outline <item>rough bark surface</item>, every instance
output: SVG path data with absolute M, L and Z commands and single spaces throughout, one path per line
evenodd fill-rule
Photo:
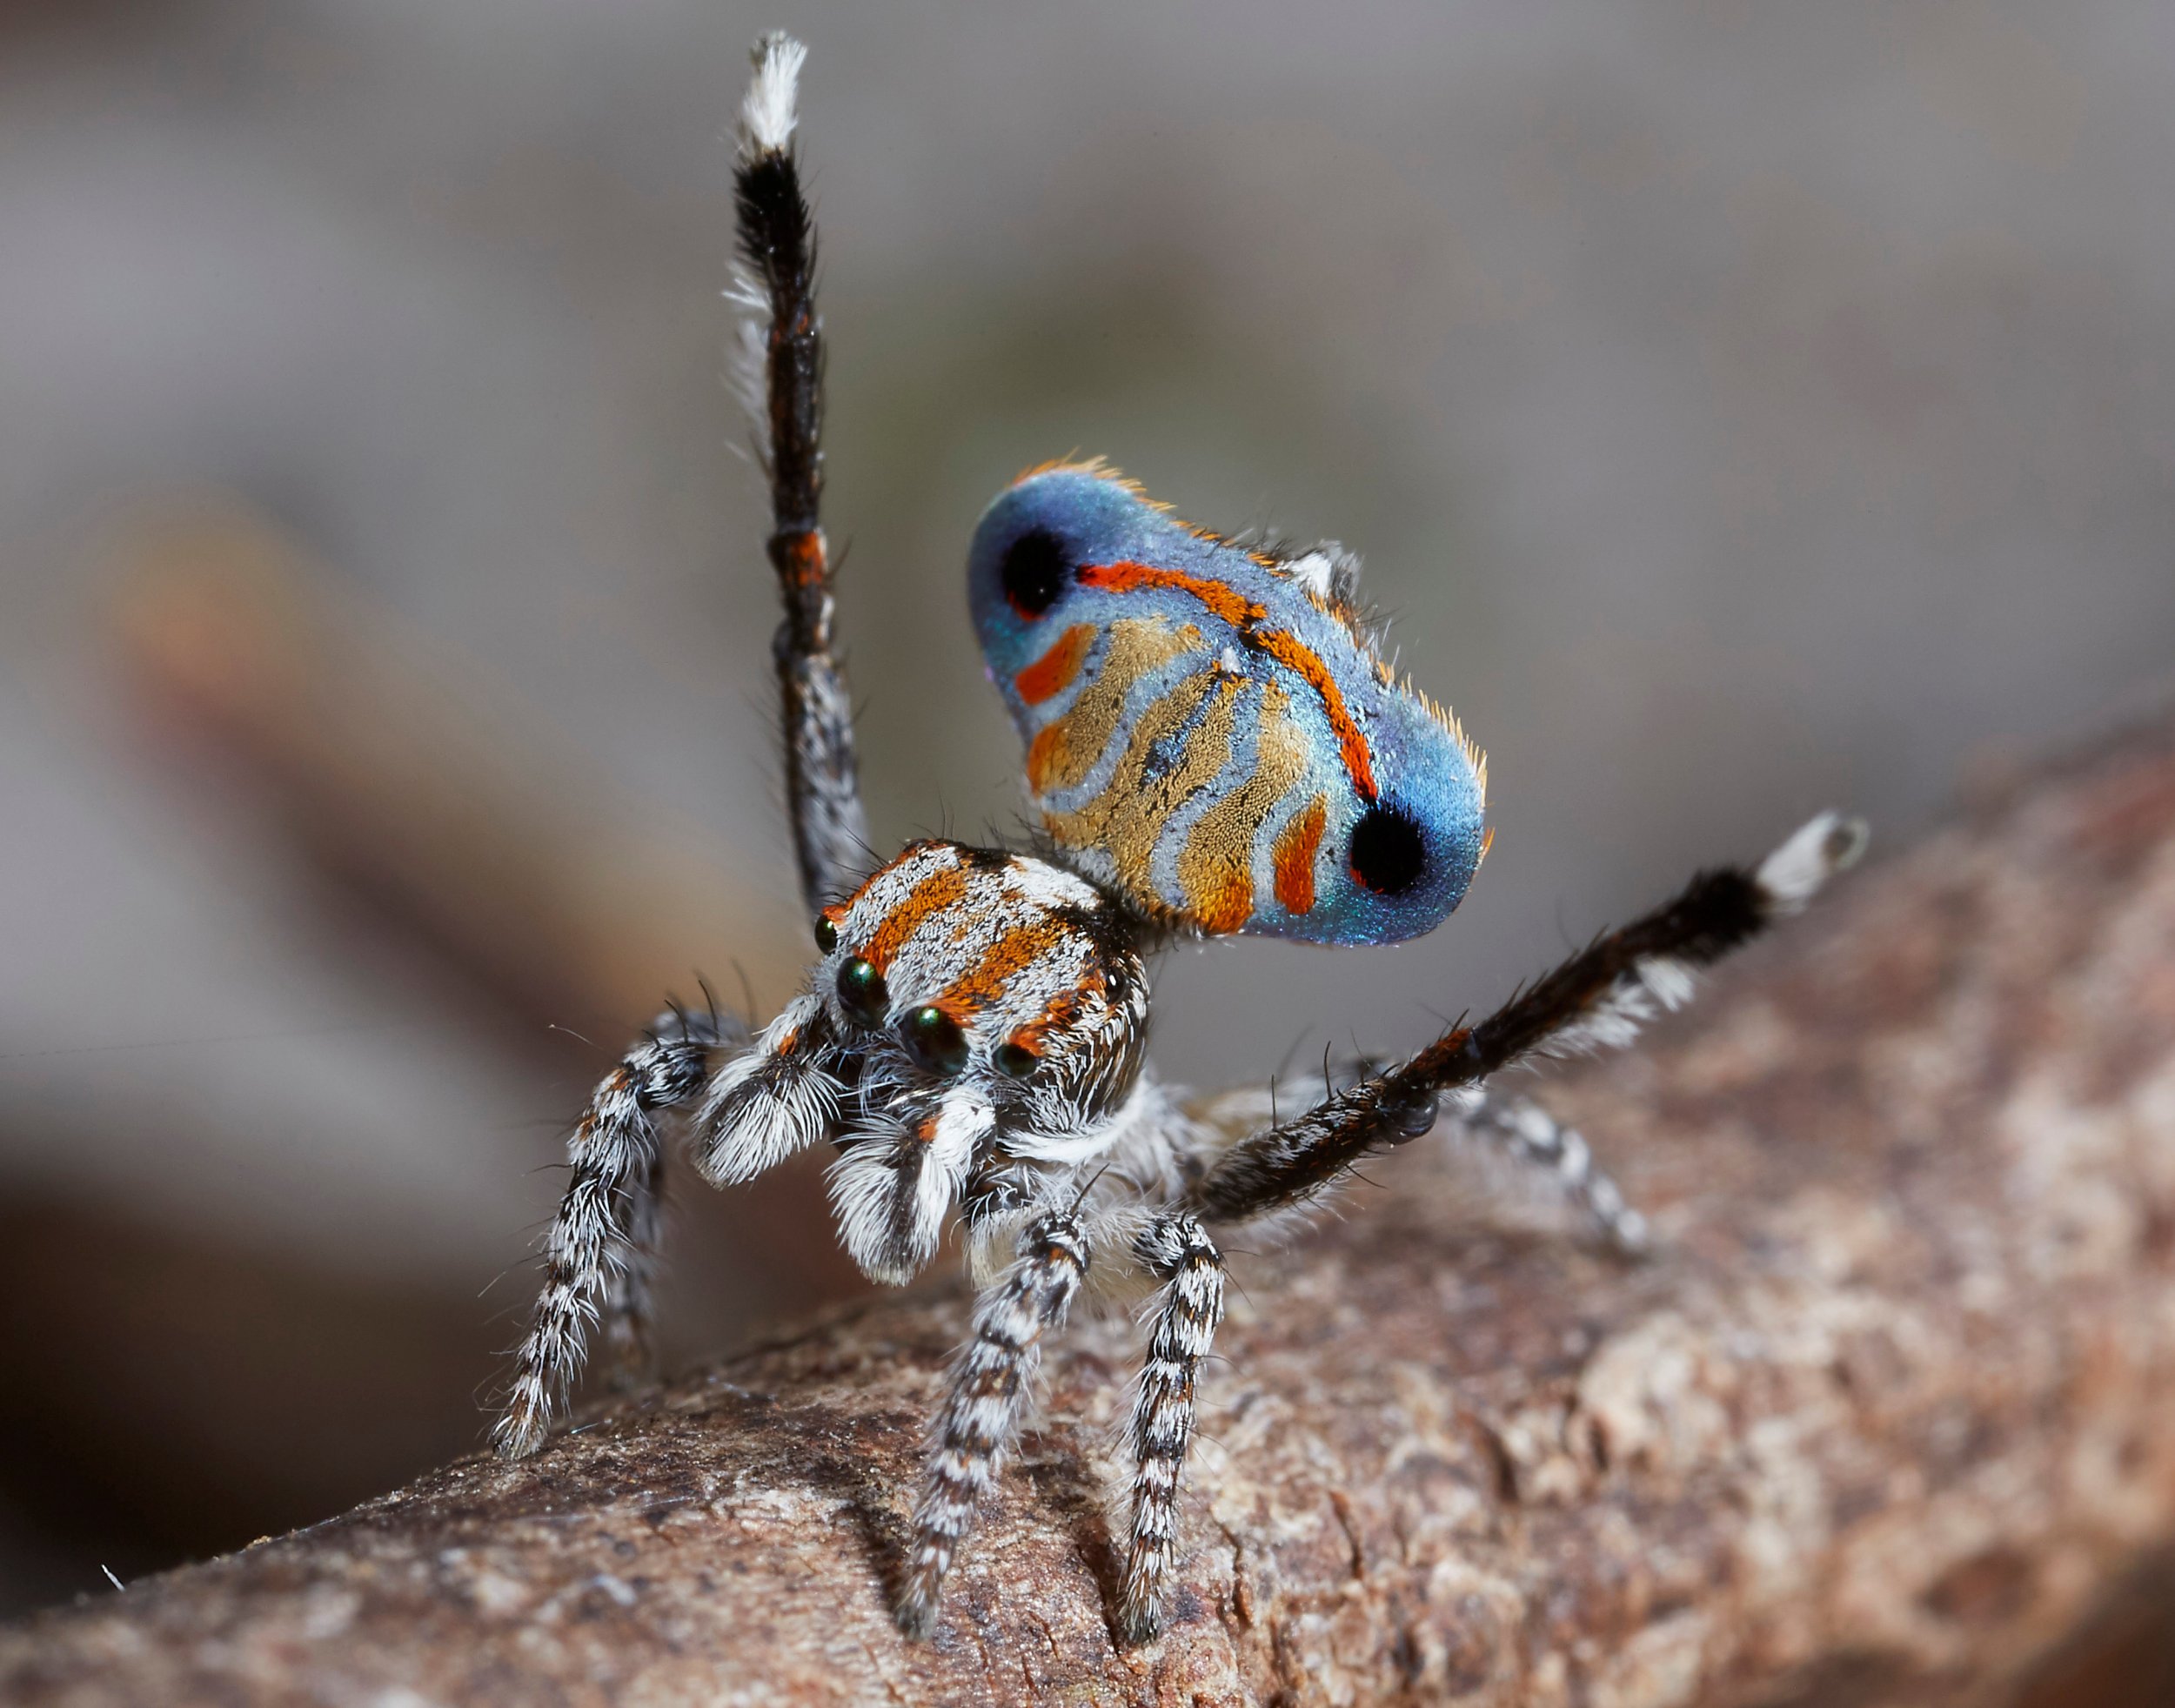
M 1145 1651 L 1113 1649 L 1108 1455 L 1138 1337 L 1125 1321 L 1078 1323 L 1051 1360 L 1048 1402 L 953 1581 L 935 1641 L 906 1644 L 885 1613 L 923 1425 L 966 1313 L 957 1291 L 840 1314 L 599 1417 L 522 1465 L 469 1459 L 327 1524 L 0 1632 L 0 1696 L 23 1703 L 1369 1702 L 1594 1704 L 1999 1701 L 2122 1580 L 2175 1543 L 2175 731 L 2164 725 L 2096 752 L 1850 881 L 1643 1051 L 1549 1088 L 1657 1222 L 1665 1251 L 1636 1269 L 1473 1207 L 1472 1176 L 1438 1145 L 1411 1146 L 1295 1242 L 1244 1258 L 1184 1524 L 1173 1631 Z

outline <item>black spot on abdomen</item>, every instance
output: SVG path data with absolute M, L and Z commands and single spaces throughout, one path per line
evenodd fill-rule
M 1391 899 L 1408 893 L 1421 882 L 1427 867 L 1426 847 L 1420 827 L 1407 814 L 1394 807 L 1378 803 L 1369 809 L 1355 826 L 1350 841 L 1348 863 L 1354 877 L 1369 890 Z
M 1021 615 L 1030 618 L 1041 617 L 1061 597 L 1074 570 L 1064 544 L 1046 529 L 1037 528 L 1027 531 L 1006 549 L 1000 568 L 1000 580 L 1007 599 Z

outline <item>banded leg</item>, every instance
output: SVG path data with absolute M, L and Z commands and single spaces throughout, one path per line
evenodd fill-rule
M 545 1240 L 546 1275 L 528 1333 L 517 1350 L 512 1391 L 492 1433 L 497 1451 L 505 1458 L 523 1457 L 541 1445 L 585 1361 L 588 1328 L 606 1317 L 606 1340 L 624 1348 L 646 1340 L 647 1286 L 659 1217 L 662 1143 L 656 1116 L 693 1102 L 707 1081 L 710 1050 L 721 1040 L 719 1028 L 707 1018 L 673 1016 L 600 1082 L 568 1144 L 572 1178 Z
M 1524 1097 L 1502 1098 L 1487 1089 L 1469 1087 L 1449 1095 L 1448 1104 L 1459 1125 L 1476 1136 L 1500 1146 L 1519 1166 L 1547 1176 L 1585 1215 L 1600 1234 L 1620 1251 L 1633 1256 L 1647 1250 L 1650 1234 L 1644 1216 L 1630 1205 L 1615 1180 L 1597 1164 L 1584 1137 L 1575 1129 L 1563 1126 L 1536 1103 Z
M 1066 1210 L 1045 1216 L 1021 1236 L 1018 1257 L 1007 1273 L 984 1292 L 977 1306 L 973 1337 L 957 1358 L 936 1424 L 914 1524 L 914 1537 L 896 1611 L 897 1623 L 909 1637 L 926 1638 L 934 1628 L 940 1588 L 961 1540 L 971 1528 L 979 1500 L 993 1485 L 1002 1456 L 1012 1442 L 1039 1362 L 1041 1336 L 1061 1324 L 1088 1268 L 1088 1249 L 1076 1215 Z
M 1307 1114 L 1251 1135 L 1231 1147 L 1188 1195 L 1188 1206 L 1212 1222 L 1239 1220 L 1305 1202 L 1340 1179 L 1369 1154 L 1420 1136 L 1434 1128 L 1443 1093 L 1477 1086 L 1502 1069 L 1533 1056 L 1623 1047 L 1634 1038 L 1642 1022 L 1690 999 L 1696 973 L 1802 907 L 1830 876 L 1856 860 L 1865 842 L 1864 825 L 1827 813 L 1805 824 L 1751 872 L 1730 867 L 1700 874 L 1673 900 L 1619 930 L 1604 934 L 1473 1027 L 1456 1027 L 1396 1068 L 1369 1075 L 1324 1099 Z
M 1135 1462 L 1129 1541 L 1118 1620 L 1121 1638 L 1131 1644 L 1149 1641 L 1161 1629 L 1167 1583 L 1174 1557 L 1179 1490 L 1195 1422 L 1197 1375 L 1223 1317 L 1225 1272 L 1221 1255 L 1195 1217 L 1183 1215 L 1160 1219 L 1138 1242 L 1135 1252 L 1164 1283 L 1134 1410 L 1132 1437 Z
M 760 37 L 753 53 L 754 72 L 740 118 L 735 187 L 740 270 L 733 295 L 752 315 L 744 330 L 746 392 L 773 497 L 773 530 L 767 547 L 786 610 L 773 650 L 782 696 L 787 795 L 800 884 L 810 913 L 844 898 L 867 862 L 868 847 L 848 693 L 833 651 L 834 607 L 826 541 L 820 525 L 822 331 L 814 302 L 815 238 L 793 149 L 798 79 L 806 50 L 786 35 Z
M 648 1378 L 653 1367 L 652 1294 L 664 1208 L 665 1146 L 652 1145 L 644 1167 L 626 1182 L 626 1246 L 622 1264 L 610 1271 L 599 1317 L 606 1365 L 613 1388 L 628 1389 Z

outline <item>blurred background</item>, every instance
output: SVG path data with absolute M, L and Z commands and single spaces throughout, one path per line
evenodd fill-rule
M 1892 848 L 1967 789 L 2143 703 L 2167 677 L 2175 613 L 2175 11 L 2153 0 L 1756 6 L 1729 0 L 1166 7 L 634 0 L 4 0 L 0 42 L 0 1614 L 310 1521 L 481 1441 L 480 1406 L 531 1292 L 525 1254 L 553 1201 L 565 1122 L 666 990 L 773 1006 L 804 956 L 773 754 L 763 504 L 724 385 L 730 121 L 755 30 L 786 24 L 811 42 L 803 130 L 826 257 L 832 529 L 877 840 L 1017 822 L 1016 750 L 964 616 L 962 549 L 981 504 L 1024 465 L 1101 452 L 1201 523 L 1337 539 L 1362 553 L 1406 663 L 1490 750 L 1497 844 L 1464 908 L 1433 938 L 1395 951 L 1235 943 L 1164 963 L 1154 1055 L 1180 1081 L 1255 1079 L 1327 1042 L 1407 1046 L 1710 858 L 1752 854 L 1819 805 L 1863 811 Z M 815 1167 L 727 1198 L 682 1193 L 667 1283 L 667 1359 L 712 1352 L 852 1285 L 822 1229 Z

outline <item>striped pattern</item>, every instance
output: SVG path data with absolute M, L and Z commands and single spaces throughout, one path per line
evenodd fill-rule
M 1536 1103 L 1524 1097 L 1498 1098 L 1482 1086 L 1450 1094 L 1459 1123 L 1470 1134 L 1495 1143 L 1520 1166 L 1551 1178 L 1610 1244 L 1629 1256 L 1647 1250 L 1650 1233 L 1643 1215 L 1630 1204 L 1616 1181 L 1598 1165 L 1586 1140 L 1577 1130 L 1564 1127 Z
M 609 1349 L 619 1359 L 639 1358 L 646 1352 L 650 1311 L 649 1292 L 659 1217 L 663 1149 L 656 1117 L 693 1102 L 707 1084 L 711 1052 L 722 1042 L 740 1042 L 746 1035 L 708 1019 L 673 1015 L 659 1021 L 657 1035 L 629 1055 L 599 1084 L 569 1142 L 570 1184 L 545 1241 L 545 1279 L 526 1333 L 517 1350 L 514 1376 L 492 1434 L 495 1450 L 506 1459 L 525 1457 L 541 1446 L 585 1362 L 588 1331 L 600 1323 Z
M 1273 626 L 1268 608 L 1241 596 L 1227 585 L 1211 578 L 1127 561 L 1082 566 L 1078 574 L 1079 585 L 1101 592 L 1120 593 L 1168 589 L 1195 600 L 1247 643 L 1295 673 L 1318 696 L 1341 761 L 1358 794 L 1370 804 L 1379 797 L 1369 747 L 1323 657 L 1288 630 Z
M 896 1615 L 908 1635 L 926 1638 L 934 1627 L 940 1590 L 960 1542 L 973 1524 L 978 1504 L 993 1486 L 1003 1456 L 1012 1443 L 1039 1363 L 1042 1335 L 1061 1324 L 1088 1268 L 1088 1247 L 1075 1216 L 1054 1213 L 1027 1231 L 1014 1268 L 984 1297 L 977 1309 L 974 1336 L 954 1363 L 943 1406 L 936 1423 Z
M 1395 941 L 1433 928 L 1461 897 L 1483 847 L 1482 766 L 1448 714 L 1394 675 L 1349 599 L 1350 566 L 1322 551 L 1292 559 L 1249 551 L 1172 519 L 1128 484 L 1092 466 L 1035 471 L 1000 496 L 979 525 L 970 562 L 970 599 L 990 670 L 1027 743 L 1025 778 L 1045 831 L 1083 873 L 1160 924 L 1212 934 L 1248 931 L 1330 943 Z M 1410 857 L 1369 865 L 1362 826 L 1371 815 L 1395 820 Z
M 907 1281 L 934 1256 L 946 1218 L 994 1142 L 1019 1155 L 1042 1155 L 1092 1136 L 1137 1078 L 1146 1028 L 1147 978 L 1123 917 L 1081 877 L 1032 858 L 939 841 L 912 845 L 824 915 L 837 934 L 834 947 L 813 977 L 811 993 L 780 1016 L 779 1045 L 748 1068 L 728 1069 L 721 1101 L 705 1109 L 714 1176 L 727 1158 L 774 1159 L 808 1129 L 800 1115 L 813 1101 L 789 1104 L 780 1088 L 838 1088 L 826 1119 L 842 1150 L 829 1179 L 840 1239 L 865 1274 L 889 1283 Z M 957 1026 L 965 1045 L 965 1063 L 948 1079 L 916 1064 L 909 1038 L 913 1016 L 932 1008 Z M 840 980 L 851 964 L 865 961 L 883 981 L 882 1012 L 853 1014 L 840 998 Z M 860 1057 L 850 1092 L 820 1067 L 793 1060 L 795 1047 L 823 1052 Z M 1006 1072 L 1000 1052 L 1033 1057 L 1030 1074 Z
M 1141 981 L 1113 961 L 1107 933 L 1093 928 L 1110 913 L 1090 884 L 1032 858 L 929 841 L 912 846 L 867 880 L 848 902 L 829 911 L 839 941 L 826 965 L 833 968 L 855 957 L 867 960 L 885 978 L 893 1021 L 922 1007 L 936 1007 L 960 1022 L 979 1057 L 1007 1042 L 1043 1048 L 1061 1028 L 1083 1039 L 1120 1022 L 1115 1008 Z
M 1197 1414 L 1196 1389 L 1199 1371 L 1223 1317 L 1225 1274 L 1221 1256 L 1196 1218 L 1182 1215 L 1160 1218 L 1135 1245 L 1135 1256 L 1164 1283 L 1135 1398 L 1132 1425 L 1134 1470 L 1128 1548 L 1118 1612 L 1121 1632 L 1129 1643 L 1146 1643 L 1158 1633 L 1175 1547 L 1179 1493 Z

